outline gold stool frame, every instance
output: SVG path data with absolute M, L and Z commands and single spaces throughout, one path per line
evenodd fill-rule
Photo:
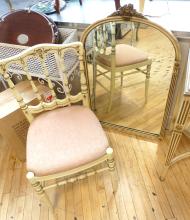
M 166 179 L 165 178 L 167 174 L 168 169 L 173 165 L 178 162 L 189 157 L 190 157 L 190 151 L 185 152 L 176 156 L 175 155 L 176 151 L 179 146 L 179 143 L 181 139 L 185 125 L 187 121 L 188 117 L 190 113 L 190 62 L 187 66 L 187 72 L 186 76 L 185 87 L 184 91 L 183 98 L 180 108 L 174 127 L 170 141 L 168 150 L 167 155 L 165 161 L 163 173 L 161 174 L 160 178 L 162 181 Z M 190 49 L 189 51 L 189 62 L 190 60 Z

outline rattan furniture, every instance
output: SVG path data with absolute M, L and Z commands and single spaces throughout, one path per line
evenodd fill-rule
M 185 152 L 181 154 L 176 155 L 177 148 L 180 146 L 180 142 L 183 132 L 185 132 L 185 128 L 187 124 L 188 118 L 190 114 L 190 49 L 189 52 L 186 77 L 185 84 L 185 86 L 183 96 L 179 110 L 178 116 L 177 116 L 170 140 L 168 150 L 165 161 L 163 173 L 162 173 L 160 178 L 161 180 L 165 180 L 166 175 L 169 168 L 173 165 L 182 160 L 190 157 L 190 151 Z M 187 129 L 188 133 L 189 135 L 189 131 Z

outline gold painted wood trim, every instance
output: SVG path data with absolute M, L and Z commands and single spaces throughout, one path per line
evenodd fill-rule
M 105 129 L 108 128 L 108 129 L 110 128 L 115 131 L 118 131 L 122 133 L 122 132 L 126 133 L 125 132 L 129 134 L 134 135 L 134 134 L 139 136 L 142 137 L 149 138 L 162 139 L 162 137 L 158 134 L 153 133 L 145 131 L 132 128 L 128 127 L 120 126 L 122 125 L 113 124 L 108 122 L 102 121 L 100 121 L 102 125 Z
M 181 160 L 188 159 L 186 158 L 190 157 L 190 152 L 187 152 L 182 154 L 178 156 L 177 156 L 171 160 L 170 166 L 171 166 L 176 163 L 180 161 Z
M 190 71 L 189 66 L 190 68 L 190 63 L 189 61 L 187 68 L 186 79 L 184 91 L 184 95 L 183 100 L 181 105 L 180 110 L 177 117 L 170 141 L 168 151 L 166 156 L 164 169 L 162 174 L 160 178 L 162 180 L 164 180 L 166 176 L 168 170 L 171 166 L 180 161 L 189 157 L 190 157 L 190 151 L 184 153 L 179 155 L 175 156 L 176 151 L 179 145 L 185 125 L 186 122 L 190 112 L 190 94 L 189 89 L 190 91 Z M 190 58 L 190 51 L 189 49 L 189 54 L 188 58 Z

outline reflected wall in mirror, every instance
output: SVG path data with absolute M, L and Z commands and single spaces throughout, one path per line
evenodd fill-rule
M 176 80 L 178 71 L 179 55 L 179 50 L 177 41 L 172 35 L 161 27 L 149 21 L 135 11 L 131 6 L 125 6 L 108 18 L 101 20 L 90 26 L 85 30 L 82 36 L 82 41 L 84 45 L 86 58 L 86 70 L 89 86 L 89 91 L 92 109 L 94 110 L 100 121 L 111 126 L 117 126 L 121 128 L 126 128 L 132 131 L 148 134 L 157 134 L 164 133 L 176 84 Z M 129 14 L 133 16 L 126 16 Z

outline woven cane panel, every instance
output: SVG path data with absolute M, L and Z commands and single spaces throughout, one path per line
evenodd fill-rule
M 29 47 L 17 46 L 15 46 L 11 44 L 0 43 L 0 59 L 4 59 L 10 57 L 11 57 L 20 53 L 27 48 Z
M 14 83 L 17 84 L 18 82 L 26 79 L 26 71 L 34 78 L 32 79 L 38 80 L 39 83 L 47 85 L 47 81 L 45 73 L 46 70 L 51 79 L 53 84 L 55 93 L 57 94 L 58 98 L 63 98 L 65 97 L 60 95 L 65 93 L 64 90 L 65 90 L 62 82 L 63 78 L 63 73 L 68 78 L 70 91 L 72 91 L 73 85 L 72 86 L 72 81 L 77 78 L 79 82 L 79 62 L 78 55 L 75 49 L 69 49 L 65 52 L 63 57 L 58 59 L 58 55 L 52 52 L 49 53 L 42 59 L 38 56 L 35 54 L 26 58 L 25 59 L 26 64 L 26 68 L 24 69 L 22 64 L 18 62 L 16 63 L 12 63 L 8 66 L 9 74 L 11 77 Z

